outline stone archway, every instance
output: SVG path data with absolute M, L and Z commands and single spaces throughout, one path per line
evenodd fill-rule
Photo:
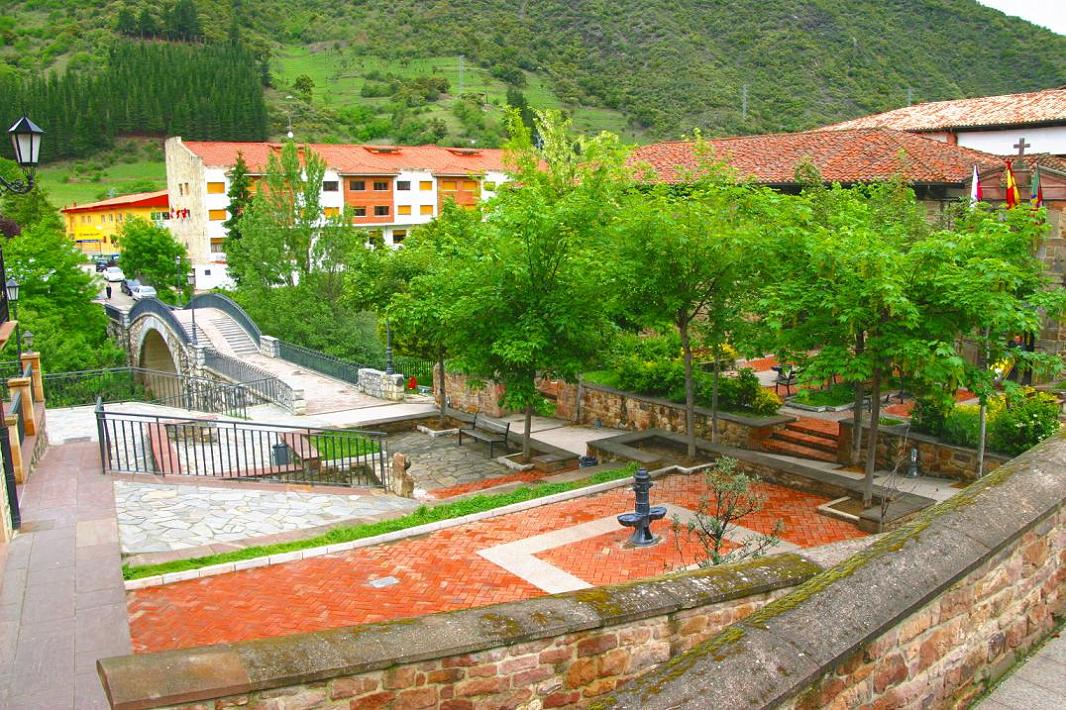
M 143 369 L 137 376 L 137 382 L 148 390 L 154 399 L 179 405 L 183 394 L 180 376 L 186 375 L 187 357 L 180 342 L 151 319 L 145 319 L 135 341 L 137 345 L 133 361 L 136 366 Z

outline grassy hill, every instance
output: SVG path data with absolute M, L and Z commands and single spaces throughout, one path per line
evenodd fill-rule
M 270 64 L 274 84 L 268 95 L 272 133 L 280 136 L 291 114 L 300 138 L 345 141 L 362 135 L 386 142 L 440 135 L 439 141 L 453 144 L 498 138 L 499 111 L 509 88 L 520 91 L 531 105 L 566 107 L 584 130 L 610 129 L 637 140 L 675 136 L 698 126 L 713 135 L 802 129 L 919 101 L 1031 90 L 1066 84 L 1066 38 L 968 0 L 689 0 L 463 0 L 395 0 L 389 3 L 338 3 L 331 0 L 196 0 L 207 40 L 222 40 L 235 22 L 245 42 Z M 119 10 L 159 7 L 132 0 L 15 0 L 0 10 L 0 72 L 91 71 L 104 62 Z M 449 89 L 433 100 L 411 101 L 402 81 L 443 76 Z M 373 81 L 373 94 L 390 81 L 401 86 L 401 94 L 365 96 L 364 85 Z M 311 79 L 310 93 L 295 91 L 300 76 Z M 459 55 L 465 56 L 462 87 L 459 80 Z

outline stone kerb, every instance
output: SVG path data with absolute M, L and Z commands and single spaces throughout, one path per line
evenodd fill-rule
M 971 482 L 977 479 L 977 450 L 950 444 L 935 437 L 912 431 L 906 424 L 879 428 L 876 459 L 879 467 L 892 469 L 901 461 L 907 462 L 911 448 L 918 448 L 919 466 L 922 473 L 931 474 L 966 482 Z M 852 422 L 840 421 L 840 434 L 838 438 L 837 461 L 845 465 L 850 463 Z M 1009 457 L 986 451 L 984 469 L 986 474 L 1007 462 Z M 869 435 L 869 426 L 864 426 L 862 453 L 864 457 Z
M 1022 653 L 1047 635 L 1054 626 L 1053 616 L 1066 606 L 1066 444 L 1066 436 L 1059 435 L 1014 460 L 860 552 L 713 637 L 595 707 L 644 709 L 687 707 L 782 707 L 806 710 L 834 706 L 891 708 L 964 707 L 1007 670 Z
M 220 706 L 239 705 L 258 707 L 261 700 L 284 699 L 280 707 L 323 708 L 374 707 L 516 707 L 528 701 L 544 708 L 571 705 L 600 694 L 691 647 L 730 622 L 748 614 L 820 571 L 820 567 L 796 554 L 784 554 L 728 568 L 692 571 L 635 583 L 577 591 L 511 603 L 383 623 L 232 644 L 102 659 L 97 667 L 113 708 L 125 710 L 166 706 L 193 708 L 201 701 L 217 699 Z
M 260 353 L 268 357 L 275 358 L 280 358 L 280 347 L 278 339 L 272 336 L 260 335 Z
M 403 374 L 388 374 L 379 370 L 368 368 L 359 368 L 358 373 L 358 386 L 361 392 L 377 398 L 395 401 L 402 401 L 405 397 L 405 386 Z

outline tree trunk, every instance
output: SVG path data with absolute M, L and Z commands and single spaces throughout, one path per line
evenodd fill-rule
M 685 407 L 686 423 L 687 455 L 691 458 L 696 456 L 694 410 L 694 385 L 692 369 L 692 353 L 687 321 L 681 318 L 678 322 L 679 334 L 683 351 L 686 403 Z
M 440 395 L 440 423 L 443 428 L 446 418 L 446 411 L 447 405 L 446 390 L 445 367 L 444 351 L 442 349 L 438 355 L 438 364 L 440 375 L 440 385 L 439 389 Z
M 983 470 L 986 446 L 987 428 L 987 406 L 985 402 L 985 398 L 982 398 L 979 410 L 979 438 L 977 454 L 977 463 L 976 476 L 979 478 L 983 476 Z
M 527 463 L 531 453 L 531 433 L 532 419 L 534 411 L 534 405 L 530 402 L 526 407 L 525 414 L 522 453 Z
M 718 402 L 719 392 L 720 364 L 721 356 L 719 348 L 716 345 L 714 353 L 715 358 L 712 387 L 712 443 L 718 444 L 719 434 Z
M 865 392 L 865 384 L 861 381 L 855 383 L 855 398 L 853 410 L 853 424 L 852 431 L 851 452 L 849 461 L 851 465 L 858 465 L 861 460 L 862 422 L 862 405 Z M 864 340 L 864 334 L 861 330 L 856 336 L 855 349 L 856 358 L 864 352 L 865 345 Z
M 864 506 L 868 508 L 872 503 L 872 492 L 874 473 L 876 466 L 877 443 L 880 414 L 881 368 L 879 363 L 874 364 L 871 398 L 870 429 L 868 437 L 863 498 Z

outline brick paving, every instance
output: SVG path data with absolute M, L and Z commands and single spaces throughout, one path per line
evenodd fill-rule
M 20 534 L 8 545 L 0 593 L 0 707 L 58 710 L 108 707 L 94 666 L 97 658 L 130 653 L 131 649 L 122 577 L 111 479 L 100 475 L 98 445 L 86 442 L 49 448 L 33 474 L 19 492 L 23 524 Z
M 478 555 L 479 550 L 580 524 L 629 510 L 633 504 L 632 492 L 628 487 L 444 530 L 431 534 L 334 555 L 134 591 L 126 597 L 135 653 L 227 642 L 387 620 L 542 596 L 542 591 Z M 786 524 L 783 539 L 805 548 L 864 536 L 854 526 L 816 514 L 815 507 L 829 500 L 769 484 L 759 484 L 769 497 L 766 510 L 743 521 L 746 527 L 767 532 L 778 518 Z M 677 475 L 662 479 L 652 491 L 653 501 L 694 509 L 705 490 L 702 477 Z M 631 578 L 662 573 L 662 567 L 654 563 L 631 569 Z M 393 577 L 398 583 L 377 588 L 369 583 Z M 607 573 L 592 574 L 598 580 L 621 581 Z M 619 567 L 609 556 L 602 559 L 604 568 Z

